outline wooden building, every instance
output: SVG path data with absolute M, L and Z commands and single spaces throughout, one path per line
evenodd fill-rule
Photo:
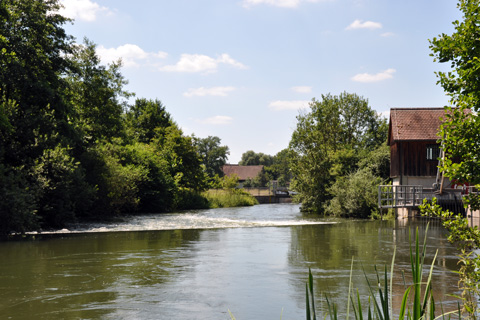
M 388 144 L 390 147 L 391 154 L 390 175 L 394 185 L 420 185 L 427 188 L 433 188 L 435 183 L 438 183 L 437 177 L 440 153 L 441 149 L 438 141 L 439 137 L 438 134 L 445 112 L 444 108 L 395 108 L 390 110 L 390 115 L 388 139 Z M 448 187 L 450 183 L 446 179 L 444 187 Z
M 446 209 L 456 212 L 465 214 L 462 197 L 467 190 L 462 186 L 452 185 L 451 181 L 439 172 L 440 159 L 443 155 L 439 141 L 439 133 L 445 113 L 445 108 L 395 108 L 390 110 L 390 116 L 388 138 L 391 153 L 390 174 L 392 185 L 379 186 L 379 208 L 395 208 L 397 217 L 410 216 L 418 212 L 418 206 L 426 199 L 437 198 L 437 203 Z

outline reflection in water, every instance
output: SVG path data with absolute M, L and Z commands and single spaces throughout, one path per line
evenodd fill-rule
M 380 278 L 384 278 L 385 265 L 389 272 L 394 251 L 396 252 L 393 287 L 393 309 L 398 311 L 406 286 L 412 285 L 411 276 L 409 233 L 414 241 L 416 228 L 419 228 L 420 243 L 423 243 L 427 221 L 420 219 L 410 221 L 401 225 L 396 221 L 349 221 L 342 224 L 317 226 L 313 228 L 307 226 L 292 228 L 292 239 L 289 260 L 291 264 L 297 266 L 296 272 L 304 272 L 305 261 L 308 261 L 315 280 L 315 285 L 322 293 L 326 293 L 332 301 L 345 301 L 348 291 L 352 258 L 354 262 L 352 278 L 354 287 L 359 289 L 364 306 L 368 299 L 368 288 L 364 270 L 372 284 L 376 284 L 375 267 L 379 270 Z M 431 221 L 428 232 L 424 271 L 426 276 L 438 248 L 438 254 L 433 272 L 434 297 L 437 302 L 441 302 L 446 310 L 456 309 L 457 302 L 449 294 L 459 294 L 457 287 L 458 279 L 451 270 L 455 270 L 457 261 L 454 248 L 446 241 L 445 231 L 437 221 Z M 319 299 L 318 306 L 324 313 L 327 309 L 326 301 Z M 304 292 L 301 287 L 297 297 L 300 303 L 304 297 Z M 346 306 L 339 304 L 340 313 L 346 313 Z
M 228 309 L 239 319 L 279 318 L 283 308 L 283 319 L 302 319 L 305 315 L 305 284 L 309 266 L 314 274 L 318 310 L 323 309 L 321 292 L 327 292 L 341 307 L 346 298 L 351 260 L 354 256 L 354 282 L 364 294 L 362 265 L 370 278 L 373 273 L 375 264 L 380 267 L 390 264 L 394 246 L 397 246 L 396 268 L 408 270 L 408 232 L 419 225 L 423 235 L 425 224 L 421 221 L 414 221 L 402 226 L 393 221 L 335 221 L 302 217 L 296 205 L 277 205 L 263 205 L 247 208 L 208 210 L 195 212 L 197 224 L 203 225 L 202 229 L 193 229 L 191 213 L 148 216 L 145 221 L 137 217 L 115 225 L 96 225 L 71 231 L 66 234 L 36 235 L 33 241 L 0 242 L 0 313 L 4 318 L 23 319 L 56 319 L 60 318 L 99 319 L 229 319 Z M 431 261 L 435 249 L 439 248 L 439 262 L 435 267 L 436 291 L 442 296 L 456 287 L 457 276 L 449 271 L 455 268 L 455 252 L 446 242 L 443 229 L 437 225 L 429 227 L 427 264 Z M 395 294 L 403 291 L 402 279 L 396 277 L 394 281 Z M 95 228 L 104 228 L 115 232 L 94 233 Z M 140 225 L 154 231 L 137 231 Z M 166 225 L 176 230 L 161 230 Z M 221 227 L 218 221 L 229 221 Z

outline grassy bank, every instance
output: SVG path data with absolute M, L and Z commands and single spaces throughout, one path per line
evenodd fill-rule
M 238 189 L 213 189 L 203 192 L 202 196 L 208 200 L 209 207 L 212 208 L 236 207 L 245 206 L 252 206 L 258 204 L 258 201 L 252 196 L 248 193 L 242 190 Z

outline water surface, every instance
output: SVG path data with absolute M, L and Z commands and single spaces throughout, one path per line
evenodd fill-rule
M 55 233 L 33 235 L 34 240 L 0 242 L 0 314 L 6 319 L 230 319 L 228 309 L 239 319 L 292 319 L 305 319 L 305 283 L 310 267 L 314 275 L 318 312 L 322 313 L 326 307 L 322 293 L 326 293 L 345 311 L 351 260 L 355 259 L 353 278 L 362 295 L 367 292 L 362 267 L 372 280 L 375 266 L 390 265 L 394 249 L 397 253 L 394 283 L 395 304 L 399 304 L 404 288 L 400 270 L 409 271 L 408 233 L 418 226 L 423 240 L 426 222 L 420 220 L 406 222 L 315 219 L 302 216 L 297 205 L 277 204 L 250 207 L 208 210 L 162 215 L 137 216 L 118 223 L 75 226 Z M 437 223 L 429 228 L 426 263 L 430 263 L 438 247 L 439 252 L 434 271 L 435 290 L 438 300 L 444 300 L 446 306 L 453 303 L 446 293 L 456 293 L 457 276 L 452 272 L 456 267 L 456 251 L 446 242 L 445 231 Z

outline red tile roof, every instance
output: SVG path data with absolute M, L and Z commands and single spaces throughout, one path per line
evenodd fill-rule
M 394 108 L 390 110 L 390 118 L 388 140 L 389 145 L 395 141 L 404 140 L 438 140 L 439 138 L 438 134 L 442 121 L 441 119 L 445 116 L 445 108 Z
M 263 170 L 264 166 L 262 165 L 243 166 L 237 165 L 224 165 L 222 170 L 226 176 L 231 176 L 229 175 L 235 174 L 238 176 L 240 181 L 245 180 L 249 178 L 252 179 L 254 178 Z

